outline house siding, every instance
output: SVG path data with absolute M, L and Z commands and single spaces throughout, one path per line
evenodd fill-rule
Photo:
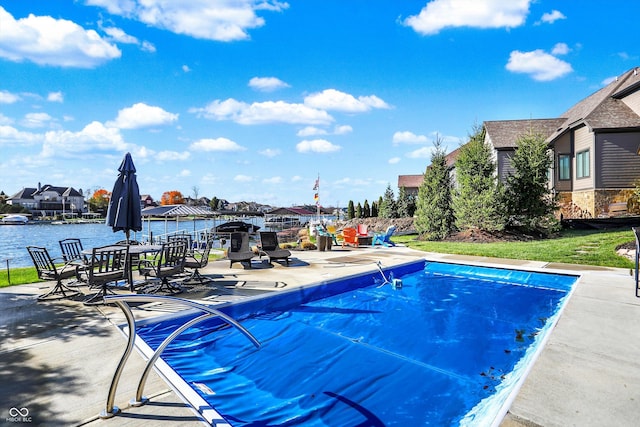
M 561 192 L 572 190 L 572 179 L 559 181 L 558 155 L 565 154 L 570 155 L 571 161 L 571 169 L 570 173 L 573 174 L 575 163 L 575 154 L 572 149 L 570 134 L 566 134 L 557 140 L 555 147 L 555 153 L 554 166 L 555 164 L 554 176 L 555 190 Z
M 623 102 L 637 114 L 640 115 L 640 90 L 629 95 L 622 99 Z
M 633 133 L 604 133 L 596 135 L 596 154 L 599 161 L 599 166 L 596 170 L 596 188 L 634 188 L 634 182 L 638 177 L 638 171 L 640 171 L 640 155 L 637 154 L 640 143 L 640 132 Z
M 574 130 L 574 157 L 572 164 L 573 169 L 572 174 L 574 182 L 574 191 L 580 191 L 594 188 L 594 171 L 598 169 L 594 162 L 594 146 L 593 148 L 594 134 L 585 126 Z M 575 155 L 585 150 L 589 150 L 589 155 L 590 159 L 589 161 L 590 173 L 589 177 L 577 179 L 576 172 L 576 168 Z
M 496 152 L 496 160 L 498 177 L 501 182 L 506 182 L 507 177 L 512 174 L 513 174 L 515 170 L 511 163 L 511 159 L 515 151 L 513 150 L 500 150 Z

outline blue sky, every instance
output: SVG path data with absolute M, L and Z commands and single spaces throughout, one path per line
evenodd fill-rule
M 464 142 L 475 124 L 493 120 L 559 117 L 568 108 L 640 62 L 636 19 L 640 14 L 640 2 L 621 0 L 549 1 L 545 0 L 94 0 L 0 1 L 0 189 L 9 195 L 39 182 L 86 190 L 111 189 L 124 153 L 132 152 L 141 192 L 159 199 L 164 191 L 179 190 L 186 196 L 205 196 L 283 206 L 313 204 L 313 184 L 320 175 L 320 203 L 324 206 L 377 200 L 390 184 L 397 194 L 397 175 L 423 173 L 430 161 L 434 140 L 439 137 L 450 152 Z

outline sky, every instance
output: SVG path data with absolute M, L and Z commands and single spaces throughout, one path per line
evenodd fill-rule
M 199 0 L 0 0 L 0 189 L 9 195 L 39 183 L 72 187 L 91 193 L 100 188 L 111 190 L 125 152 L 131 152 L 141 193 L 159 200 L 163 192 L 177 190 L 184 195 L 254 202 L 279 207 L 313 204 L 316 191 L 322 206 L 346 206 L 348 202 L 377 201 L 389 185 L 397 196 L 398 175 L 423 173 L 430 162 L 434 141 L 439 140 L 449 152 L 463 144 L 476 126 L 491 120 L 555 118 L 626 71 L 640 65 L 637 26 L 640 2 L 624 0 Z

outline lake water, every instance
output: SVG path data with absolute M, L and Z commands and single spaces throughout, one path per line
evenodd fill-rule
M 23 267 L 32 267 L 33 263 L 26 249 L 28 245 L 42 246 L 48 249 L 52 257 L 57 257 L 61 255 L 58 241 L 67 238 L 80 238 L 84 248 L 88 248 L 110 244 L 125 239 L 124 232 L 113 232 L 111 228 L 103 223 L 59 224 L 52 224 L 48 223 L 40 224 L 35 223 L 26 225 L 0 225 L 0 269 Z M 208 219 L 204 220 L 188 220 L 176 222 L 175 220 L 161 221 L 144 221 L 142 232 L 130 235 L 133 240 L 145 240 L 149 233 L 149 226 L 154 237 L 179 230 L 185 230 L 189 232 L 210 228 L 228 221 L 219 219 Z M 244 221 L 263 227 L 264 223 L 263 218 L 251 218 Z

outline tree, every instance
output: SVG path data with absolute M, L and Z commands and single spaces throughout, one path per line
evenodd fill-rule
M 373 201 L 371 205 L 371 217 L 378 217 L 378 205 L 376 201 Z
M 180 191 L 176 190 L 172 190 L 163 193 L 160 200 L 160 205 L 165 205 L 184 204 L 184 198 Z
M 356 207 L 355 213 L 355 217 L 357 218 L 363 218 L 363 211 L 362 206 L 359 201 Z
M 96 211 L 107 210 L 108 206 L 111 195 L 111 193 L 104 189 L 99 189 L 94 192 L 92 196 L 89 200 L 89 204 L 92 211 Z
M 499 183 L 496 174 L 496 165 L 492 157 L 491 148 L 484 142 L 485 130 L 476 125 L 468 143 L 461 147 L 455 166 L 457 187 L 453 199 L 453 206 L 456 220 L 455 224 L 458 229 L 477 229 L 491 232 L 503 230 L 506 223 L 506 218 L 502 204 L 502 187 Z
M 448 167 L 446 163 L 446 156 L 441 139 L 437 138 L 434 144 L 434 149 L 431 159 L 431 165 L 426 169 L 423 182 L 420 186 L 417 201 L 416 217 L 414 222 L 416 230 L 420 233 L 422 238 L 433 240 L 440 240 L 445 238 L 453 229 L 455 219 L 452 204 L 452 183 Z
M 218 210 L 219 199 L 218 198 L 214 196 L 210 201 L 210 205 L 211 209 L 216 210 Z
M 363 207 L 362 215 L 363 213 L 363 218 L 367 218 L 371 216 L 371 211 L 368 200 L 365 199 Z
M 404 218 L 409 217 L 413 217 L 416 207 L 415 197 L 412 195 L 407 193 L 405 187 L 400 187 L 398 196 L 397 205 L 398 213 L 399 217 Z
M 397 205 L 396 206 L 395 195 L 389 183 L 383 197 L 382 202 L 379 207 L 379 216 L 383 218 L 398 218 Z
M 199 205 L 199 187 L 194 185 L 192 188 L 192 190 L 193 200 L 195 205 Z
M 351 219 L 355 218 L 355 211 L 354 204 L 352 200 L 351 199 L 348 203 L 347 212 L 347 220 L 351 220 Z
M 548 186 L 548 173 L 552 164 L 552 157 L 549 152 L 544 136 L 532 132 L 517 139 L 517 147 L 511 161 L 514 171 L 507 178 L 505 203 L 509 217 L 510 226 L 522 227 L 525 231 L 535 231 L 548 234 L 556 230 L 559 224 L 553 213 L 557 208 L 557 203 Z

